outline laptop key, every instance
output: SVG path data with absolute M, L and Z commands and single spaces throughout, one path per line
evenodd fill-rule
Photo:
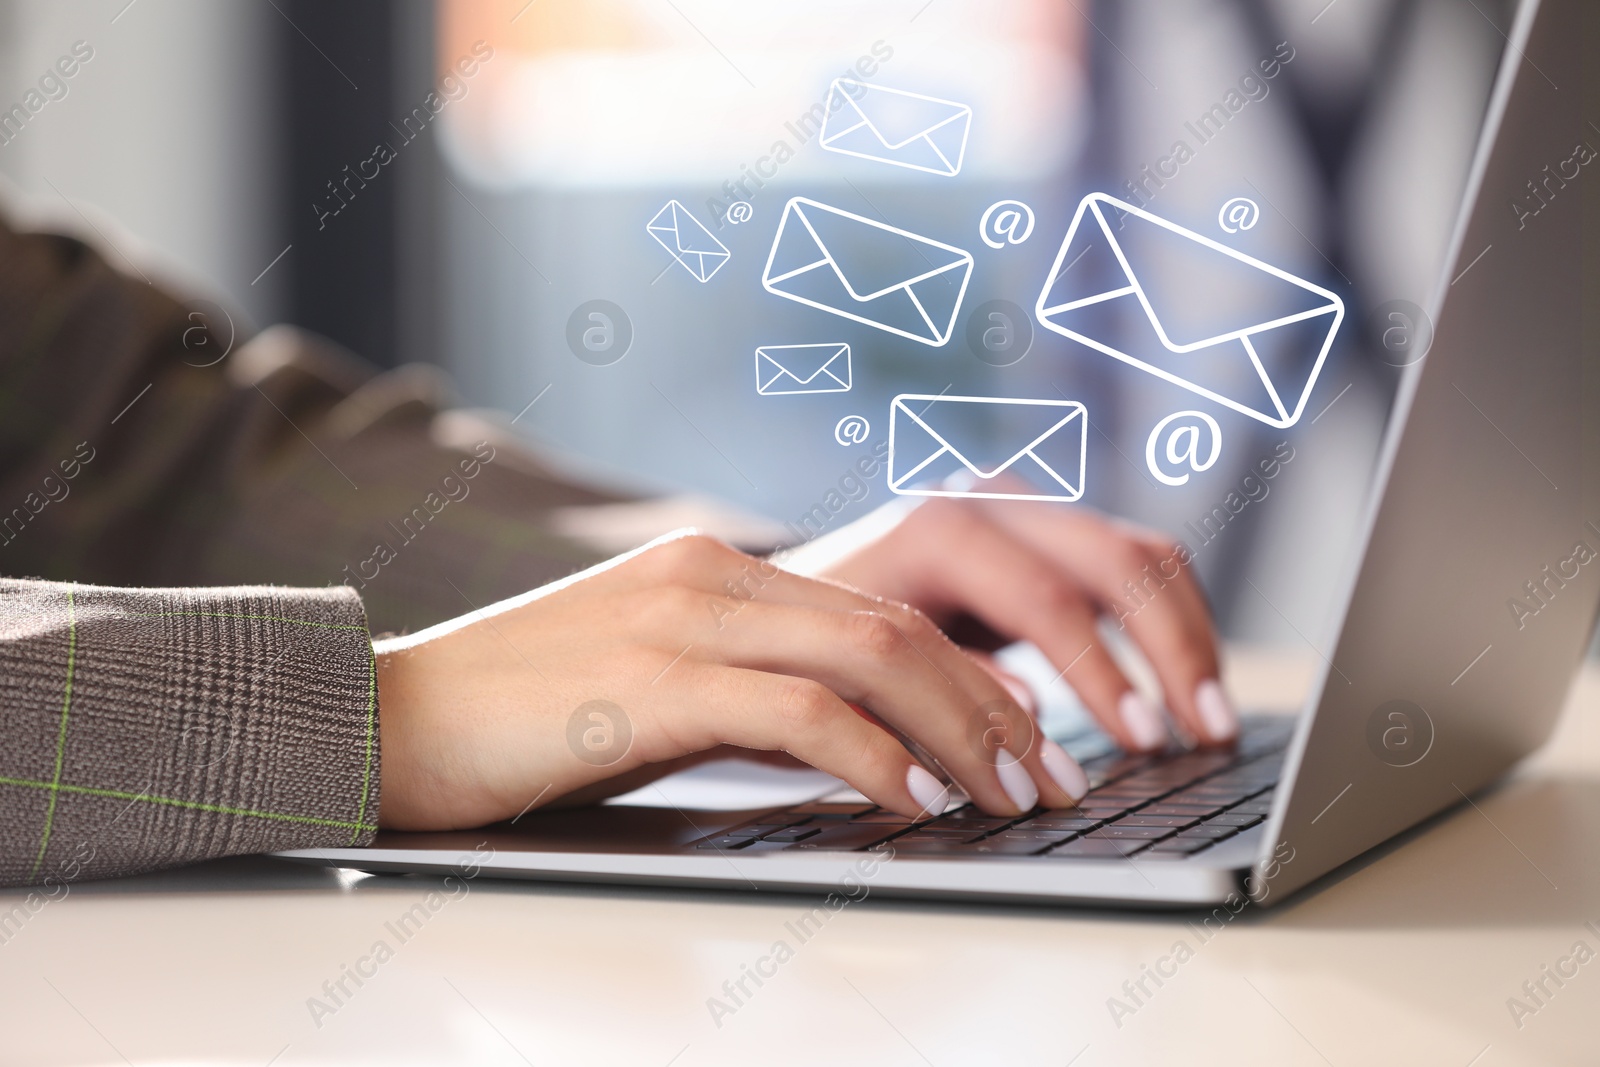
M 977 815 L 960 818 L 947 814 L 928 824 L 931 828 L 971 830 L 976 833 L 991 832 L 1007 827 L 1017 820 Z
M 1176 828 L 1170 827 L 1123 826 L 1116 824 L 1112 824 L 1091 832 L 1088 836 L 1112 839 L 1132 839 L 1157 840 L 1171 836 L 1178 832 Z
M 773 842 L 791 843 L 805 839 L 821 832 L 822 827 L 815 825 L 806 825 L 779 829 L 762 835 L 762 840 Z
M 961 846 L 965 852 L 988 855 L 1029 855 L 1040 852 L 1050 846 L 1051 842 L 1038 840 L 1005 840 L 1001 837 L 988 837 L 969 845 Z
M 1108 820 L 1117 818 L 1143 806 L 1134 802 L 1133 804 L 1104 805 L 1092 805 L 1088 804 L 1080 805 L 1078 809 L 1082 817 L 1103 820 Z
M 763 832 L 802 824 L 810 821 L 810 816 L 800 815 L 792 815 L 785 813 L 775 813 L 761 817 L 743 825 L 733 832 Z
M 699 849 L 714 849 L 718 851 L 731 851 L 743 848 L 752 844 L 755 839 L 747 836 L 725 835 L 719 835 L 701 840 L 696 846 Z
M 1011 830 L 1066 831 L 1081 833 L 1093 829 L 1103 824 L 1103 820 L 1093 818 L 1075 817 L 1054 817 L 1048 814 L 1027 820 L 1013 826 Z
M 846 824 L 823 827 L 816 835 L 789 846 L 798 849 L 848 851 L 862 849 L 891 837 L 894 832 L 893 828 L 872 824 Z
M 1227 810 L 1231 813 L 1265 815 L 1270 814 L 1272 806 L 1270 801 L 1251 800 L 1234 806 Z
M 1180 831 L 1177 836 L 1183 839 L 1208 839 L 1217 840 L 1232 836 L 1238 832 L 1238 827 L 1212 824 L 1208 823 Z
M 1138 815 L 1143 816 L 1193 816 L 1197 818 L 1204 818 L 1211 815 L 1220 813 L 1222 809 L 1213 805 L 1185 804 L 1170 804 L 1162 802 L 1139 810 Z
M 895 838 L 883 847 L 896 855 L 917 856 L 952 856 L 969 854 L 972 850 L 967 844 L 947 839 L 926 839 L 916 834 Z
M 1106 762 L 1092 761 L 1083 767 L 1093 788 L 1128 775 L 1149 763 L 1149 757 L 1141 756 L 1110 757 Z
M 1228 812 L 1206 820 L 1206 825 L 1231 826 L 1241 828 L 1247 828 L 1265 820 L 1265 816 L 1260 814 Z
M 1099 839 L 1088 837 L 1080 837 L 1053 848 L 1044 855 L 1051 857 L 1092 858 L 1099 859 L 1118 859 L 1140 851 L 1150 844 L 1147 840 L 1109 839 Z
M 849 819 L 876 811 L 876 806 L 871 804 L 840 803 L 828 802 L 812 802 L 791 808 L 789 814 L 803 815 L 821 819 Z
M 1059 844 L 1080 835 L 1076 831 L 1047 831 L 1024 829 L 1011 829 L 984 839 L 986 841 L 1036 841 L 1040 847 L 1050 844 Z
M 1201 821 L 1199 816 L 1183 815 L 1158 815 L 1148 814 L 1147 810 L 1121 818 L 1109 825 L 1117 827 L 1137 826 L 1146 827 L 1167 827 L 1180 829 L 1195 825 Z
M 1248 791 L 1234 790 L 1211 792 L 1187 791 L 1163 798 L 1163 803 L 1202 806 L 1209 806 L 1214 810 L 1228 807 L 1246 799 L 1249 795 Z
M 973 828 L 954 828 L 924 827 L 912 831 L 900 838 L 923 841 L 939 840 L 960 843 L 966 843 L 977 839 L 983 835 Z

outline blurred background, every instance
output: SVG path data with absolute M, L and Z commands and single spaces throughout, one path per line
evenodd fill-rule
M 824 0 L 754 4 L 720 0 L 236 0 L 0 0 L 0 109 L 23 100 L 62 54 L 93 54 L 24 121 L 0 129 L 6 210 L 86 236 L 116 261 L 235 308 L 242 326 L 289 322 L 322 333 L 377 364 L 434 363 L 452 375 L 464 404 L 503 410 L 534 446 L 583 477 L 630 490 L 714 496 L 764 521 L 774 539 L 793 539 L 818 504 L 841 524 L 891 499 L 881 473 L 866 494 L 836 492 L 858 458 L 888 435 L 890 398 L 900 393 L 1079 400 L 1088 410 L 1086 490 L 1081 503 L 1159 527 L 1188 543 L 1230 637 L 1322 646 L 1330 636 L 1394 395 L 1425 334 L 1510 5 L 1492 0 L 1060 0 Z M 1044 329 L 1031 313 L 1083 195 L 1103 191 L 1339 294 L 1348 312 L 1297 423 L 1277 430 Z M 761 279 L 787 200 L 798 195 L 970 253 L 974 265 L 946 344 L 925 344 L 770 295 Z M 972 114 L 958 173 L 951 176 L 823 150 L 818 129 L 838 78 L 964 104 Z M 849 343 L 854 377 L 849 392 L 758 396 L 757 346 Z M 1154 478 L 1144 455 L 1155 424 L 1181 409 L 1208 412 L 1222 430 L 1219 460 L 1176 488 Z M 673 200 L 728 257 L 704 283 L 646 229 Z M 1271 312 L 1229 303 L 1222 278 L 1191 270 L 1159 282 L 1186 314 Z M 1036 221 L 1028 240 L 993 248 L 979 234 L 985 208 L 1004 199 L 1028 204 Z M 1225 233 L 1218 210 L 1237 197 L 1259 208 L 1253 227 Z M 1268 483 L 1243 479 L 1286 443 L 1293 456 Z M 834 427 L 848 415 L 870 424 L 864 441 L 841 446 Z M 609 331 L 603 352 L 580 342 L 596 322 Z

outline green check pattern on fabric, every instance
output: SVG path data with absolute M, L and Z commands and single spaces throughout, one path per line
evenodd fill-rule
M 240 341 L 215 363 L 193 358 L 191 309 L 143 279 L 122 274 L 93 248 L 71 237 L 17 232 L 0 216 L 0 509 L 0 575 L 49 580 L 0 583 L 0 883 L 60 876 L 64 857 L 93 842 L 92 878 L 221 855 L 370 840 L 381 793 L 375 674 L 368 632 L 412 631 L 565 576 L 631 545 L 593 544 L 567 529 L 598 529 L 579 513 L 603 508 L 608 529 L 630 496 L 573 483 L 492 419 L 444 410 L 452 398 L 438 373 L 416 366 L 383 373 L 328 341 L 285 326 Z
M 75 667 L 76 643 L 75 590 L 70 586 L 66 592 L 66 603 L 69 631 L 69 641 L 65 675 L 66 674 L 57 740 L 53 780 L 47 786 L 51 793 L 38 852 L 30 875 L 37 875 L 47 849 L 59 790 L 68 719 L 70 711 L 73 675 Z
M 0 756 L 0 883 L 38 882 L 86 851 L 95 857 L 80 876 L 107 876 L 217 856 L 285 848 L 361 844 L 373 836 L 378 783 L 376 663 L 358 597 L 343 586 L 326 589 L 127 590 L 0 579 L 0 707 L 6 734 L 23 742 Z

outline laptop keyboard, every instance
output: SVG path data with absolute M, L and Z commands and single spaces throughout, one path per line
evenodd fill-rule
M 933 818 L 915 822 L 867 803 L 815 801 L 764 814 L 750 822 L 694 842 L 694 848 L 746 854 L 779 851 L 861 851 L 888 843 L 896 854 L 911 857 L 1031 857 L 1100 859 L 1136 856 L 1142 859 L 1183 860 L 1264 821 L 1271 808 L 1291 725 L 1278 719 L 1247 719 L 1239 743 L 1231 749 L 1173 750 L 1153 756 L 1132 756 L 1113 751 L 1081 760 L 1092 788 L 1076 808 L 1036 810 L 1014 818 L 991 816 L 967 802 Z

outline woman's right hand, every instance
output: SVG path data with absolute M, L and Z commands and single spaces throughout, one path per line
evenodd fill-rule
M 580 574 L 408 637 L 375 641 L 381 733 L 381 826 L 413 830 L 461 828 L 502 820 L 575 792 L 592 793 L 602 782 L 723 746 L 786 752 L 845 781 L 882 807 L 912 818 L 943 809 L 949 792 L 890 730 L 914 740 L 979 807 L 1000 816 L 1073 803 L 1088 787 L 1082 772 L 1060 746 L 1038 735 L 1031 718 L 998 681 L 920 612 L 902 604 L 873 599 L 831 582 L 797 576 L 701 535 L 683 532 Z

